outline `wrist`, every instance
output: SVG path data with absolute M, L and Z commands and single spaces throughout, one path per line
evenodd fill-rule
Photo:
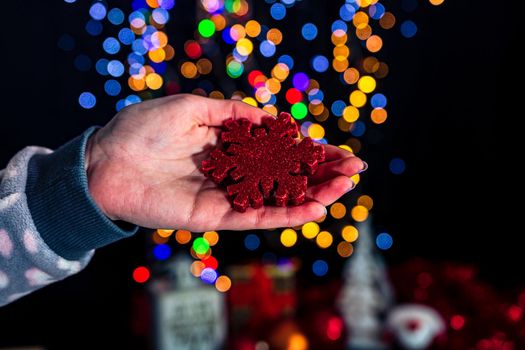
M 85 157 L 85 163 L 84 165 L 86 173 L 88 185 L 88 190 L 93 200 L 105 216 L 114 221 L 119 220 L 118 216 L 112 211 L 107 199 L 112 190 L 106 188 L 106 181 L 102 180 L 103 176 L 101 177 L 107 157 L 98 143 L 99 129 L 89 137 L 89 138 L 86 144 Z

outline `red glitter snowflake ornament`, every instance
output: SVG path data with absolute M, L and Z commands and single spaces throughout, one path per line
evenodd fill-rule
M 254 125 L 248 120 L 243 118 L 238 120 L 230 119 L 224 122 L 225 130 L 220 134 L 224 149 L 216 148 L 209 154 L 211 158 L 203 161 L 201 169 L 203 173 L 217 183 L 229 182 L 226 189 L 229 196 L 233 198 L 233 208 L 240 212 L 244 212 L 248 206 L 259 208 L 265 203 L 273 203 L 278 206 L 299 205 L 305 201 L 307 185 L 307 176 L 314 174 L 318 167 L 318 163 L 324 161 L 325 157 L 324 147 L 313 142 L 308 136 L 299 142 L 294 138 L 298 135 L 297 126 L 288 113 L 280 113 L 277 119 L 270 116 L 262 118 L 262 126 Z

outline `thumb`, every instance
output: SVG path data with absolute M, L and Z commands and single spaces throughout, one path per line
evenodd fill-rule
M 206 108 L 205 113 L 199 114 L 200 121 L 204 124 L 210 126 L 221 126 L 225 120 L 232 118 L 235 119 L 245 118 L 256 124 L 261 124 L 261 119 L 266 116 L 271 116 L 268 112 L 238 100 L 221 100 L 201 97 Z

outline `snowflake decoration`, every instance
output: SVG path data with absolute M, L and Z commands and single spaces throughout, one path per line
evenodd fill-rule
M 247 207 L 259 208 L 265 203 L 273 203 L 278 206 L 299 205 L 305 201 L 308 176 L 314 174 L 318 167 L 318 163 L 324 161 L 325 156 L 324 147 L 313 142 L 308 136 L 299 142 L 294 138 L 298 135 L 297 126 L 288 113 L 281 113 L 276 119 L 270 116 L 262 118 L 262 126 L 255 126 L 247 119 L 230 119 L 224 122 L 225 131 L 220 134 L 224 149 L 217 147 L 210 154 L 210 159 L 203 160 L 201 170 L 216 183 L 228 182 L 227 191 L 228 195 L 233 198 L 233 209 L 243 213 Z

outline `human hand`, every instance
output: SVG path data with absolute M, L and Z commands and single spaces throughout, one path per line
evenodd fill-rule
M 306 202 L 300 206 L 290 207 L 264 206 L 258 209 L 249 208 L 244 214 L 233 210 L 224 190 L 203 175 L 199 169 L 202 160 L 207 158 L 213 146 L 217 144 L 223 121 L 230 118 L 246 118 L 257 124 L 269 113 L 239 101 L 211 99 L 194 95 L 181 94 L 147 101 L 123 109 L 110 122 L 91 137 L 86 150 L 86 162 L 89 190 L 95 202 L 108 217 L 114 220 L 123 220 L 143 227 L 187 229 L 192 231 L 257 229 L 295 226 L 318 219 L 326 213 L 325 206 L 331 204 L 355 186 L 349 177 L 364 169 L 365 164 L 351 153 L 335 146 L 325 145 L 326 160 L 309 180 Z

